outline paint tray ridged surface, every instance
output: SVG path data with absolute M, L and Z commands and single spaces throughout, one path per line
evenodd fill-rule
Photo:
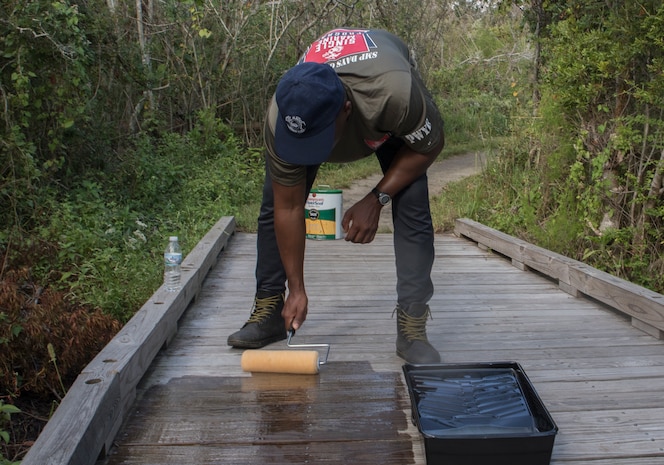
M 535 426 L 527 404 L 519 386 L 514 370 L 508 369 L 500 370 L 477 369 L 447 373 L 442 377 L 432 376 L 426 373 L 415 373 L 412 380 L 415 390 L 422 431 L 432 435 L 496 434 L 531 433 L 535 431 Z
M 513 362 L 464 365 L 404 365 L 404 371 L 411 399 L 414 421 L 424 438 L 428 464 L 467 465 L 481 464 L 540 465 L 549 465 L 555 435 L 557 431 L 555 424 L 520 366 Z

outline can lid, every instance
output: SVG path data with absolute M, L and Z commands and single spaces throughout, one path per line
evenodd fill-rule
M 341 194 L 342 190 L 341 189 L 323 188 L 318 187 L 318 188 L 311 189 L 310 193 L 315 193 L 326 194 L 324 193 L 331 194 Z
M 170 236 L 169 239 L 169 241 L 178 241 L 178 236 Z

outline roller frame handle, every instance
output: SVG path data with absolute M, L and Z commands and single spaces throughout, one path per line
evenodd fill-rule
M 287 335 L 288 333 L 287 340 L 287 346 L 291 348 L 308 348 L 325 349 L 325 357 L 319 360 L 319 364 L 322 365 L 326 364 L 329 354 L 330 348 L 330 344 L 321 343 L 315 344 L 292 344 L 291 341 L 292 337 L 296 334 L 294 329 L 289 329 Z

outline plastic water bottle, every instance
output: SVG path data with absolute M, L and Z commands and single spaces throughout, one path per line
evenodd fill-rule
M 181 271 L 182 253 L 177 236 L 171 236 L 169 239 L 169 243 L 164 253 L 164 263 L 165 267 L 164 272 L 164 283 L 168 291 L 177 291 L 181 289 Z

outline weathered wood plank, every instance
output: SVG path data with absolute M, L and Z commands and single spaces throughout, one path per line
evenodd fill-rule
M 214 226 L 183 261 L 182 291 L 175 293 L 167 292 L 163 285 L 96 357 L 86 367 L 78 377 L 34 444 L 21 462 L 25 465 L 90 465 L 107 451 L 135 397 L 136 386 L 146 372 L 157 353 L 173 336 L 177 330 L 177 323 L 189 304 L 198 294 L 209 269 L 215 264 L 217 256 L 226 245 L 235 228 L 235 220 L 231 217 L 224 217 Z

